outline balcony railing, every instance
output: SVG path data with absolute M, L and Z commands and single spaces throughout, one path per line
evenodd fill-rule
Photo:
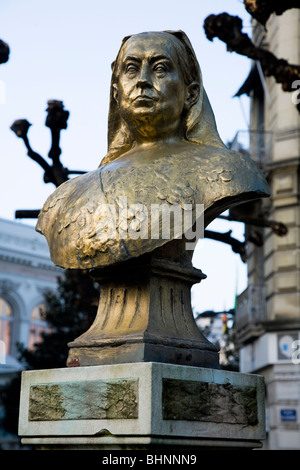
M 265 285 L 257 284 L 252 284 L 244 291 L 238 296 L 235 314 L 235 325 L 238 331 L 239 330 L 249 325 L 258 324 L 265 320 Z
M 273 133 L 271 131 L 253 130 L 239 130 L 236 134 L 233 140 L 230 145 L 230 149 L 244 153 L 245 153 L 257 163 L 261 166 L 263 166 L 271 161 L 272 141 L 272 137 Z

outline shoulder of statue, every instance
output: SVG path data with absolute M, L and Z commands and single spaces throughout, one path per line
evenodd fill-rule
M 221 148 L 211 146 L 191 145 L 179 153 L 169 154 L 137 166 L 124 166 L 115 164 L 111 170 L 108 168 L 101 172 L 101 166 L 99 175 L 102 187 L 109 199 L 115 199 L 116 194 L 123 195 L 137 199 L 141 202 L 148 201 L 154 202 L 153 199 L 163 200 L 172 204 L 178 201 L 178 196 L 183 197 L 198 193 L 197 199 L 205 198 L 209 190 L 225 192 L 234 185 L 233 191 L 238 187 L 243 187 L 250 177 L 259 178 L 259 171 L 255 164 L 249 157 L 230 150 L 225 147 Z

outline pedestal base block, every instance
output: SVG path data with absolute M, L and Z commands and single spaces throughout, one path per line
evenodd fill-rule
M 68 366 L 90 366 L 140 362 L 155 362 L 198 367 L 219 368 L 219 349 L 207 340 L 200 331 L 196 323 L 191 306 L 191 287 L 206 277 L 200 270 L 193 267 L 189 256 L 184 262 L 173 261 L 169 259 L 160 258 L 157 252 L 127 262 L 120 266 L 94 271 L 93 276 L 100 286 L 100 296 L 96 318 L 88 330 L 69 344 Z M 182 239 L 179 244 L 171 247 L 182 256 Z M 165 249 L 163 255 L 175 256 L 170 246 L 170 254 Z
M 193 448 L 210 449 L 251 449 L 261 447 L 265 434 L 264 395 L 263 377 L 213 369 L 148 362 L 34 371 L 23 372 L 22 379 L 19 427 L 19 433 L 24 444 L 40 449 L 98 449 L 102 450 L 155 449 L 174 451 Z

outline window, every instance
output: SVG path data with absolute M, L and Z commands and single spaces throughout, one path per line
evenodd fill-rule
M 11 351 L 12 325 L 13 317 L 13 313 L 12 309 L 10 305 L 7 301 L 0 297 L 0 340 L 4 342 L 5 348 L 5 354 L 8 355 Z
M 42 333 L 48 330 L 48 326 L 46 321 L 44 320 L 45 316 L 45 306 L 42 304 L 40 304 L 34 308 L 31 313 L 30 330 L 29 334 L 29 338 L 28 349 L 34 349 L 35 344 L 39 343 L 42 339 Z

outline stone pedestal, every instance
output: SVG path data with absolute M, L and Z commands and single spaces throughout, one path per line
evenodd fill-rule
M 212 449 L 249 449 L 260 448 L 265 437 L 264 392 L 264 382 L 261 376 L 244 374 L 207 368 L 150 362 L 30 371 L 23 372 L 21 394 L 19 432 L 23 444 L 32 445 L 37 449 L 44 449 L 145 450 L 160 450 L 171 453 L 181 450 Z
M 191 307 L 191 287 L 207 277 L 202 271 L 193 267 L 190 256 L 184 252 L 184 240 L 174 241 L 168 247 L 112 267 L 92 271 L 92 276 L 100 284 L 100 296 L 97 315 L 89 330 L 69 344 L 68 366 L 87 366 L 139 362 L 160 362 L 192 366 L 219 368 L 219 350 L 203 336 L 196 324 Z

